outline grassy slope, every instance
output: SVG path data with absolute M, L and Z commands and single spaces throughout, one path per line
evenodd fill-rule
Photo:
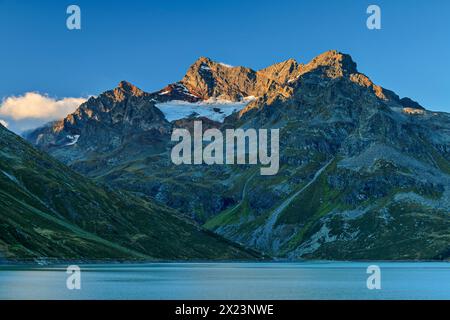
M 330 238 L 337 237 L 334 241 L 328 242 L 321 240 L 319 249 L 302 257 L 313 259 L 392 259 L 396 260 L 433 259 L 447 259 L 450 255 L 449 243 L 450 239 L 448 232 L 450 224 L 447 213 L 417 204 L 411 203 L 397 203 L 393 201 L 395 194 L 403 192 L 413 192 L 431 200 L 440 198 L 442 194 L 430 190 L 426 193 L 422 190 L 408 187 L 401 189 L 386 189 L 386 197 L 378 199 L 368 199 L 360 205 L 373 208 L 357 219 L 347 220 L 339 215 L 332 214 L 333 211 L 341 212 L 347 210 L 351 210 L 353 206 L 343 201 L 352 189 L 335 190 L 328 183 L 328 176 L 336 173 L 339 159 L 336 159 L 321 175 L 314 183 L 303 192 L 281 213 L 276 222 L 275 226 L 301 226 L 280 249 L 279 256 L 284 257 L 312 238 L 314 234 L 319 233 L 326 220 Z M 248 221 L 244 218 L 253 214 L 245 199 L 241 206 L 225 211 L 208 221 L 204 226 L 212 230 L 234 225 L 233 229 L 226 234 L 232 239 L 238 235 L 249 234 L 268 219 L 269 215 L 263 215 Z M 394 168 L 388 163 L 382 163 L 377 171 L 358 178 L 365 181 L 377 175 L 390 177 L 407 168 Z M 352 234 L 358 236 L 358 241 L 349 240 Z M 308 166 L 307 171 L 312 171 Z
M 187 219 L 181 218 L 170 209 L 156 205 L 133 195 L 96 184 L 61 164 L 49 156 L 35 149 L 21 138 L 0 126 L 0 251 L 2 256 L 9 258 L 27 258 L 46 257 L 72 259 L 175 259 L 254 259 L 256 254 L 242 249 L 200 228 Z

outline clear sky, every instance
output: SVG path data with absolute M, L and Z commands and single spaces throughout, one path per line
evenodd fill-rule
M 67 97 L 78 98 L 96 94 L 115 87 L 120 80 L 127 80 L 147 91 L 158 90 L 167 84 L 181 79 L 187 68 L 201 55 L 233 65 L 243 65 L 256 69 L 290 58 L 305 62 L 326 50 L 335 49 L 350 54 L 358 64 L 359 71 L 368 75 L 374 82 L 403 96 L 409 96 L 431 110 L 450 112 L 450 0 L 372 0 L 303 0 L 242 0 L 100 1 L 96 0 L 50 1 L 0 0 L 0 37 L 2 46 L 0 52 L 0 100 L 34 91 L 56 99 Z M 81 7 L 82 30 L 70 31 L 66 28 L 66 9 L 72 3 Z M 366 9 L 371 4 L 378 4 L 382 11 L 382 30 L 369 30 L 366 26 Z M 0 118 L 14 124 L 15 120 L 0 114 Z

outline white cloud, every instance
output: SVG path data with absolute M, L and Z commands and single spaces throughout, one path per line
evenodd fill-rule
M 7 128 L 9 124 L 7 124 L 9 123 L 4 120 L 0 119 L 0 124 Z
M 55 120 L 63 118 L 77 109 L 79 105 L 87 100 L 83 98 L 65 98 L 57 100 L 41 94 L 33 92 L 29 92 L 21 96 L 15 96 L 9 97 L 3 100 L 0 107 L 0 115 L 16 120 L 29 119 Z

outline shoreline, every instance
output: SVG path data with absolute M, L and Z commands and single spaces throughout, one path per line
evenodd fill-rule
M 137 266 L 163 264 L 171 265 L 176 264 L 260 264 L 283 264 L 287 265 L 292 264 L 318 264 L 341 263 L 450 263 L 450 260 L 294 260 L 262 260 L 258 261 L 244 260 L 144 260 L 146 261 L 138 260 L 82 260 L 44 259 L 39 261 L 29 260 L 14 260 L 0 261 L 0 268 L 9 266 L 26 267 L 59 267 L 73 265 L 82 265 L 86 266 L 91 265 L 135 265 Z

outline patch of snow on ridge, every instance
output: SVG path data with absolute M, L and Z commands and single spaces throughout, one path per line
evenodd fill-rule
M 243 100 L 243 101 L 250 102 L 258 99 L 258 97 L 252 96 L 246 96 L 248 97 L 244 97 Z
M 219 64 L 225 67 L 229 68 L 233 68 L 233 66 L 222 62 L 219 63 Z
M 67 142 L 66 146 L 70 146 L 75 145 L 78 141 L 80 137 L 80 135 L 68 135 L 67 138 L 72 141 L 68 143 Z
M 175 100 L 156 104 L 156 107 L 161 110 L 169 122 L 185 118 L 187 118 L 192 115 L 196 117 L 205 117 L 211 120 L 219 122 L 223 122 L 226 117 L 245 108 L 249 102 L 254 100 L 256 97 L 247 97 L 241 101 L 235 102 L 224 100 L 210 99 L 206 101 L 192 103 L 184 101 Z

